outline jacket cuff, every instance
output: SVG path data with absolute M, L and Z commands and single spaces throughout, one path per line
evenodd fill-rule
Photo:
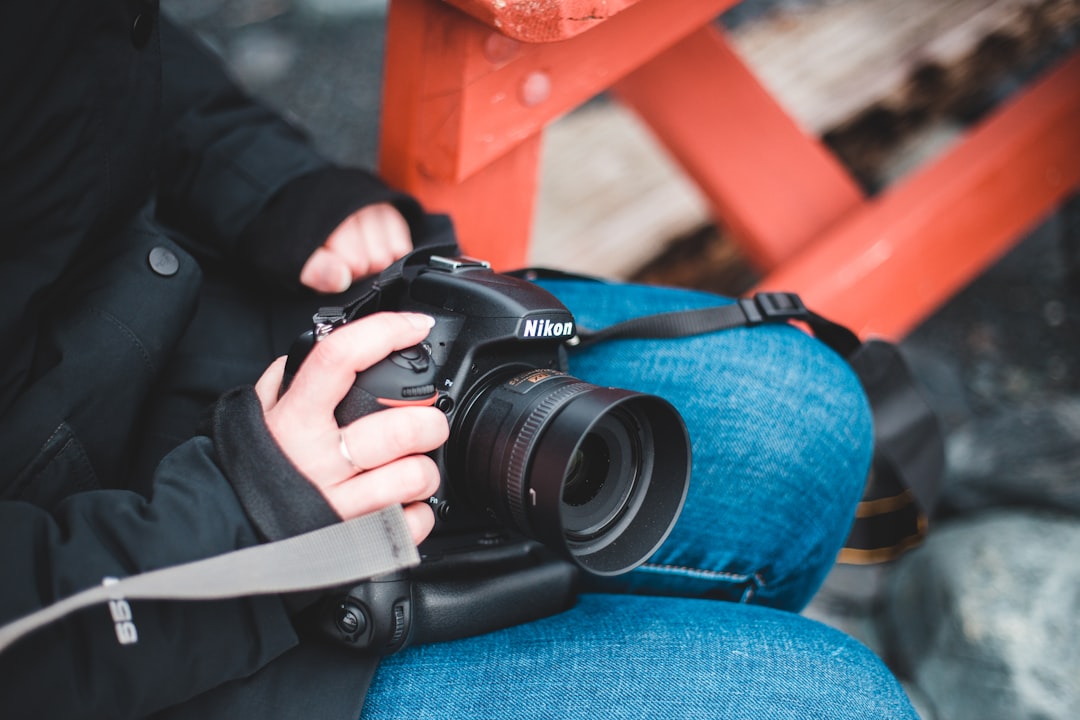
M 261 405 L 251 385 L 229 391 L 221 397 L 214 407 L 210 419 L 210 432 L 218 460 L 251 522 L 265 540 L 274 541 L 301 534 L 342 521 L 318 491 L 283 454 L 266 426 Z
M 303 266 L 314 251 L 323 244 L 336 227 L 351 214 L 364 207 L 383 202 L 391 203 L 404 217 L 413 238 L 422 237 L 425 226 L 424 213 L 419 203 L 411 197 L 386 186 L 379 178 L 364 170 L 335 167 L 327 167 L 294 179 L 278 190 L 240 236 L 240 252 L 251 260 L 262 275 L 287 288 L 300 289 L 299 275 Z

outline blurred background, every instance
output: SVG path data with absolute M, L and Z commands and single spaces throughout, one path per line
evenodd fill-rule
M 907 336 L 900 347 L 922 382 L 947 434 L 947 476 L 927 543 L 891 564 L 864 567 L 838 566 L 806 613 L 853 634 L 881 655 L 902 678 L 924 719 L 1074 718 L 1080 715 L 1080 397 L 1080 205 L 1074 198 L 1051 214 L 1002 259 Z M 821 137 L 869 194 L 879 192 L 954 142 L 960 133 L 1078 45 L 1079 0 L 747 0 L 718 19 L 740 54 L 803 127 Z M 608 98 L 600 97 L 560 119 L 545 132 L 541 186 L 530 261 L 618 278 L 699 288 L 727 294 L 744 293 L 758 279 L 752 267 L 709 214 L 707 203 L 636 119 Z M 308 131 L 325 154 L 342 163 L 376 167 L 386 14 L 386 0 L 163 0 L 164 11 L 199 34 L 219 53 L 239 83 Z

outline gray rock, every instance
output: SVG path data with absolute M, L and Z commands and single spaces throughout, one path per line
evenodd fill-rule
M 1003 409 L 1021 409 L 1059 397 L 1080 395 L 1080 293 L 1068 282 L 1070 263 L 1064 262 L 1066 241 L 1072 241 L 1073 226 L 1056 213 L 1035 229 L 1000 262 L 990 267 L 910 334 L 902 343 L 948 360 L 956 385 L 950 389 L 945 411 L 967 409 L 976 416 L 990 416 Z M 963 406 L 958 406 L 953 395 L 962 392 Z
M 309 12 L 331 18 L 346 18 L 362 16 L 381 16 L 386 15 L 388 0 L 297 0 L 297 6 Z
M 968 512 L 987 507 L 1014 507 L 1021 505 L 1065 510 L 1080 514 L 1080 398 L 1072 396 L 1019 408 L 1005 409 L 991 415 L 977 418 L 951 433 L 947 440 L 947 480 L 939 508 L 947 512 Z
M 923 547 L 905 556 L 893 571 L 882 621 L 889 659 L 898 672 L 910 678 L 940 720 L 1042 720 L 1075 718 L 1080 705 L 1080 551 L 1080 521 L 1076 517 L 1035 512 L 997 511 L 939 526 Z

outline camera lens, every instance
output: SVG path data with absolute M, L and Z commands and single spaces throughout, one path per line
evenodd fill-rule
M 689 441 L 685 425 L 675 409 L 659 397 L 626 390 L 596 386 L 551 370 L 530 370 L 503 377 L 488 383 L 474 395 L 451 437 L 450 446 L 458 446 L 462 462 L 454 464 L 449 482 L 512 529 L 561 550 L 585 569 L 596 574 L 611 575 L 625 572 L 640 564 L 663 542 L 678 516 L 688 488 L 690 464 Z
M 570 506 L 579 507 L 595 499 L 606 483 L 611 461 L 611 456 L 606 442 L 596 433 L 591 433 L 583 440 L 582 447 L 575 452 L 571 460 L 571 465 L 568 471 L 563 492 L 563 502 Z
M 573 454 L 563 485 L 562 508 L 564 531 L 568 539 L 580 542 L 599 536 L 615 524 L 628 507 L 628 500 L 636 489 L 642 461 L 640 443 L 629 418 L 623 417 L 621 412 L 613 412 L 600 418 L 595 429 L 587 434 Z

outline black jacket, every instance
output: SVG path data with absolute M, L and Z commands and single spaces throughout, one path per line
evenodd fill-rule
M 104 580 L 207 556 L 320 527 L 339 518 L 287 461 L 270 438 L 251 387 L 230 392 L 218 403 L 206 434 L 184 442 L 143 478 L 132 463 L 144 405 L 194 314 L 203 274 L 195 258 L 246 264 L 262 283 L 295 286 L 301 264 L 350 211 L 371 202 L 393 201 L 415 225 L 420 208 L 364 172 L 331 167 L 311 149 L 299 132 L 237 90 L 205 51 L 161 18 L 155 0 L 42 0 L 3 3 L 0 24 L 0 394 L 0 622 L 6 622 Z M 132 603 L 139 642 L 121 646 L 106 608 L 90 608 L 25 639 L 0 656 L 0 717 L 142 717 L 167 708 L 170 715 L 289 715 L 288 702 L 312 712 L 356 712 L 370 665 L 320 648 L 306 658 L 283 598 L 263 597 L 220 602 Z

